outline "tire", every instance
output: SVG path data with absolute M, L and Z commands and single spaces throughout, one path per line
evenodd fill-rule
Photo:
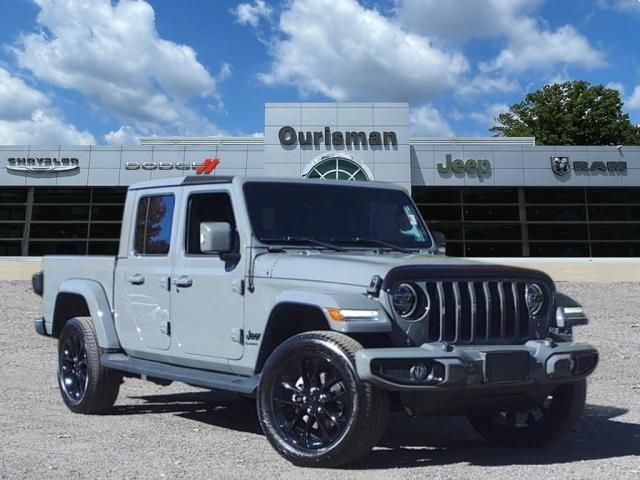
M 122 377 L 118 372 L 101 367 L 99 349 L 91 317 L 76 317 L 66 322 L 59 337 L 58 348 L 58 384 L 62 398 L 68 408 L 74 413 L 91 414 L 104 413 L 113 407 L 118 395 Z
M 468 416 L 469 421 L 478 433 L 491 443 L 503 446 L 522 447 L 539 447 L 547 445 L 556 441 L 574 426 L 584 409 L 586 397 L 586 379 L 560 386 L 539 406 L 531 410 L 522 412 L 496 412 L 491 414 Z
M 309 467 L 336 467 L 355 462 L 367 454 L 380 438 L 384 430 L 389 409 L 387 393 L 361 381 L 356 372 L 354 360 L 355 354 L 363 346 L 349 337 L 335 332 L 315 331 L 300 334 L 286 340 L 270 355 L 263 370 L 257 394 L 257 407 L 259 420 L 266 437 L 278 453 L 295 465 Z

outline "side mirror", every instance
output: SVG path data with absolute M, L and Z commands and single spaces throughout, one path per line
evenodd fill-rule
M 435 245 L 439 254 L 445 255 L 446 253 L 446 237 L 442 232 L 436 231 L 431 231 L 432 235 L 435 242 Z
M 226 222 L 202 222 L 200 225 L 200 249 L 202 253 L 226 253 L 232 250 L 233 244 L 233 233 L 231 225 Z

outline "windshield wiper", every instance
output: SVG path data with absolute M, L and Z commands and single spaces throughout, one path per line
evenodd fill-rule
M 347 251 L 343 248 L 328 242 L 321 241 L 310 237 L 298 236 L 284 236 L 282 237 L 264 238 L 261 240 L 268 242 L 298 243 L 306 243 L 340 252 Z
M 337 242 L 343 243 L 364 244 L 371 244 L 376 245 L 381 247 L 385 247 L 393 250 L 405 253 L 413 253 L 414 250 L 399 246 L 392 243 L 377 239 L 362 237 L 355 237 L 348 239 L 331 239 L 332 241 Z

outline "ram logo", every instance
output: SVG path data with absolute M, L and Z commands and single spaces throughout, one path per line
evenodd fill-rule
M 551 156 L 551 164 L 552 170 L 556 175 L 561 176 L 567 174 L 570 170 L 570 164 L 569 157 L 561 156 Z

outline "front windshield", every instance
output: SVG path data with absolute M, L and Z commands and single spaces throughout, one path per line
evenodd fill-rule
M 407 249 L 427 249 L 431 247 L 431 240 L 419 214 L 407 194 L 399 190 L 310 183 L 248 182 L 243 186 L 251 223 L 256 236 L 262 243 L 273 244 L 295 241 L 305 243 L 304 238 L 344 246 L 381 246 L 381 242 Z

